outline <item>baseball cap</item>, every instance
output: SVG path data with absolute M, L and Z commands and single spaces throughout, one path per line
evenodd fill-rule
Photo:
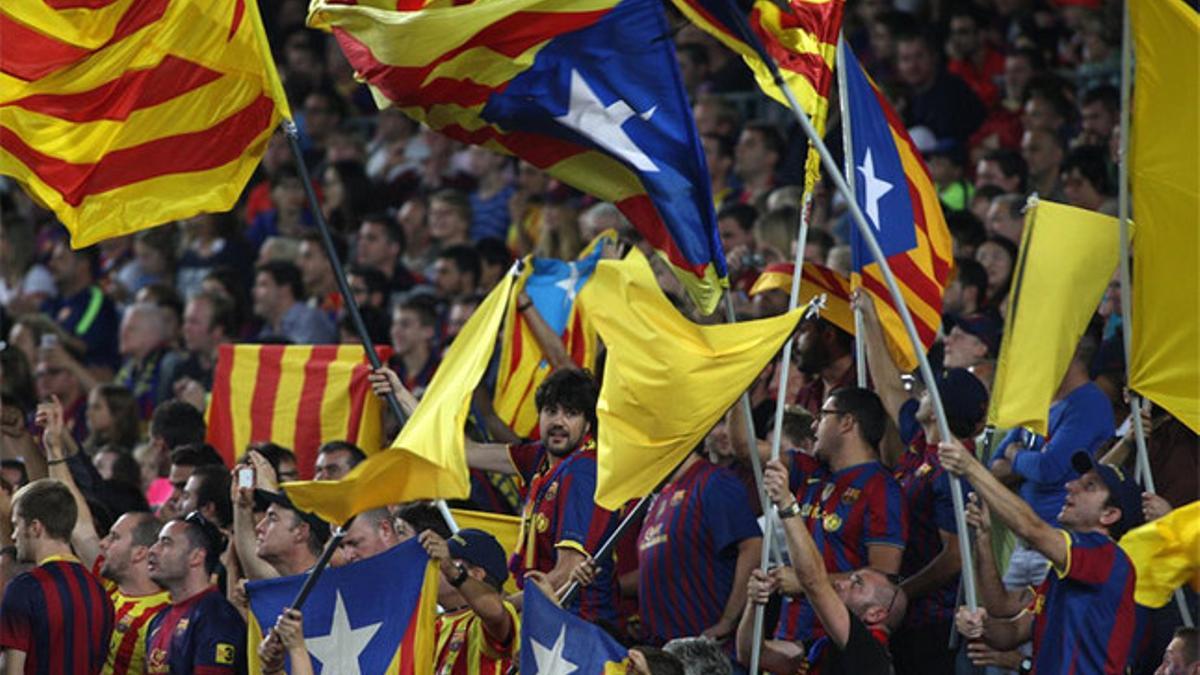
M 1094 469 L 1110 491 L 1110 499 L 1118 504 L 1122 514 L 1121 519 L 1108 528 L 1113 539 L 1118 539 L 1126 532 L 1144 523 L 1141 499 L 1141 490 L 1131 477 L 1126 475 L 1117 467 L 1096 462 L 1088 451 L 1078 451 L 1072 457 L 1072 466 L 1080 476 Z
M 472 565 L 484 569 L 489 583 L 498 590 L 503 586 L 508 576 L 506 555 L 504 549 L 492 535 L 482 530 L 469 528 L 461 529 L 447 541 L 451 557 L 463 560 Z
M 272 503 L 296 512 L 302 520 L 308 524 L 318 536 L 319 541 L 323 544 L 328 540 L 331 534 L 331 529 L 329 524 L 314 514 L 300 510 L 289 499 L 284 492 L 273 492 L 261 489 L 255 489 L 254 494 L 256 504 L 262 505 L 264 509 Z
M 989 358 L 995 358 L 999 352 L 1003 327 L 999 319 L 989 313 L 977 313 L 965 316 L 952 318 L 952 327 L 957 327 L 965 332 L 978 338 L 987 346 Z
M 989 401 L 989 394 L 983 383 L 966 368 L 952 368 L 945 371 L 936 383 L 949 422 L 954 433 L 958 433 L 954 428 L 974 430 L 985 417 Z

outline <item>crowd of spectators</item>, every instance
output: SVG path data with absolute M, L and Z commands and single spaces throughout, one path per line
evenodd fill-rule
M 588 558 L 621 517 L 593 505 L 596 381 L 564 367 L 538 393 L 540 441 L 527 442 L 495 422 L 483 390 L 471 430 L 472 508 L 521 515 L 537 533 L 510 572 L 554 591 L 572 579 L 586 586 L 570 609 L 634 646 L 638 672 L 744 672 L 752 649 L 753 610 L 767 606 L 762 667 L 789 673 L 813 663 L 833 673 L 946 673 L 984 666 L 1005 671 L 1072 672 L 1198 672 L 1200 650 L 1172 606 L 1132 617 L 1131 595 L 1113 584 L 1133 573 L 1112 544 L 1125 530 L 1200 497 L 1200 440 L 1157 405 L 1147 413 L 1150 462 L 1160 496 L 1142 495 L 1125 480 L 1134 456 L 1121 335 L 1121 288 L 1113 278 L 1049 410 L 1049 434 L 982 429 L 1029 196 L 1116 215 L 1121 3 L 1102 0 L 852 0 L 846 7 L 844 36 L 906 123 L 936 185 L 953 239 L 954 275 L 944 293 L 944 330 L 931 351 L 955 439 L 939 438 L 927 392 L 892 364 L 870 300 L 857 294 L 873 389 L 855 388 L 854 334 L 826 317 L 803 322 L 785 392 L 784 461 L 767 467 L 765 496 L 750 471 L 750 455 L 765 452 L 776 401 L 777 360 L 752 385 L 750 421 L 736 407 L 671 477 L 613 560 Z M 224 672 L 245 662 L 245 580 L 301 573 L 313 565 L 329 535 L 329 524 L 295 509 L 277 484 L 301 475 L 336 481 L 364 458 L 364 450 L 341 440 L 321 446 L 314 467 L 297 467 L 294 451 L 262 439 L 229 466 L 205 439 L 204 411 L 223 343 L 358 343 L 287 140 L 278 132 L 235 210 L 204 214 L 74 251 L 54 217 L 0 178 L 0 374 L 0 543 L 0 575 L 8 586 L 0 612 L 0 649 L 31 672 L 211 672 Z M 625 246 L 647 245 L 616 207 L 578 192 L 526 162 L 455 142 L 390 109 L 379 111 L 331 37 L 302 27 L 307 3 L 285 0 L 265 9 L 268 32 L 301 134 L 303 157 L 371 340 L 393 350 L 388 367 L 372 376 L 377 391 L 393 390 L 409 408 L 421 396 L 458 331 L 515 259 L 527 255 L 573 260 L 598 233 L 613 228 Z M 800 210 L 812 208 L 803 259 L 848 278 L 851 262 L 846 204 L 823 178 L 806 204 L 802 188 L 806 140 L 787 112 L 762 95 L 739 57 L 679 16 L 673 39 L 702 144 L 737 313 L 742 320 L 780 313 L 788 302 L 781 290 L 751 291 L 766 267 L 793 259 Z M 439 631 L 464 631 L 487 644 L 483 659 L 513 658 L 521 600 L 499 595 L 509 569 L 483 532 L 453 537 L 431 505 L 407 503 L 356 518 L 334 564 L 353 562 L 417 536 L 444 573 Z M 948 485 L 957 475 L 971 491 L 982 611 L 956 614 L 961 563 Z M 283 616 L 261 653 L 269 665 L 304 649 L 299 612 Z M 775 547 L 790 564 L 757 573 L 763 513 L 774 504 L 785 527 Z M 79 589 L 76 597 L 48 601 L 32 568 Z M 842 123 L 833 96 L 825 139 L 839 155 Z M 66 655 L 46 649 L 45 635 L 77 639 Z M 664 290 L 688 308 L 678 281 L 660 273 Z M 236 471 L 253 467 L 255 490 L 238 486 Z

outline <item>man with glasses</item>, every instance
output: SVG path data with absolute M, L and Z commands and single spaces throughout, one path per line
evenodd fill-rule
M 239 613 L 211 581 L 224 545 L 224 538 L 215 526 L 198 513 L 193 512 L 184 517 L 170 521 L 161 530 L 157 541 L 150 549 L 148 562 L 151 579 L 168 590 L 172 605 L 151 621 L 147 642 L 147 673 L 194 673 L 198 675 L 218 675 L 244 672 L 246 624 Z
M 792 452 L 785 458 L 790 474 L 790 488 L 796 498 L 794 510 L 808 529 L 828 573 L 847 573 L 865 567 L 887 574 L 898 574 L 908 534 L 908 517 L 901 489 L 887 468 L 880 462 L 878 449 L 886 427 L 887 414 L 879 397 L 868 389 L 850 387 L 836 390 L 824 402 L 815 421 L 815 457 L 799 452 Z M 779 640 L 812 642 L 824 636 L 825 630 L 816 619 L 811 604 L 803 597 L 786 597 L 775 636 Z M 800 589 L 785 567 L 774 573 L 784 596 L 800 596 Z M 749 655 L 739 652 L 739 658 L 745 661 Z
M 824 560 L 805 524 L 796 517 L 802 508 L 789 486 L 788 470 L 780 460 L 773 460 L 764 470 L 764 487 L 775 505 L 782 520 L 790 557 L 800 585 L 826 634 L 805 650 L 802 644 L 791 641 L 770 640 L 764 644 L 761 666 L 773 672 L 808 672 L 812 669 L 823 674 L 887 675 L 892 672 L 887 645 L 889 636 L 900 624 L 905 613 L 906 596 L 889 576 L 870 568 L 859 569 L 847 575 L 830 576 Z M 779 591 L 778 578 L 756 569 L 752 573 L 748 588 L 749 600 L 739 628 L 739 651 L 749 651 L 755 605 L 765 605 L 773 592 Z

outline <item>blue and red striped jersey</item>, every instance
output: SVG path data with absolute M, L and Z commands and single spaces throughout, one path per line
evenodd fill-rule
M 1138 616 L 1134 601 L 1135 569 L 1130 559 L 1110 537 L 1100 533 L 1063 532 L 1068 539 L 1068 556 L 1064 569 L 1054 569 L 1039 588 L 1034 603 L 1034 672 L 1044 675 L 1055 673 L 1123 674 L 1135 655 L 1134 645 L 1138 627 Z M 1048 625 L 1054 626 L 1048 636 L 1046 630 Z
M 104 665 L 114 622 L 113 605 L 99 579 L 78 562 L 57 558 L 52 558 L 13 579 L 9 584 L 0 603 L 0 648 L 19 650 L 26 653 L 25 674 L 100 673 Z
M 880 462 L 871 461 L 832 472 L 815 458 L 800 452 L 792 452 L 790 456 L 790 474 L 791 486 L 801 506 L 800 515 L 809 530 L 829 572 L 848 572 L 868 565 L 869 545 L 886 545 L 904 548 L 908 536 L 907 513 L 900 486 Z M 776 639 L 808 641 L 822 636 L 809 602 L 801 598 L 785 598 L 776 632 Z
M 589 441 L 552 466 L 542 444 L 516 444 L 509 447 L 510 459 L 522 480 L 525 494 L 518 548 L 510 562 L 510 569 L 519 586 L 523 586 L 525 572 L 529 570 L 550 571 L 556 565 L 558 548 L 568 548 L 589 556 L 597 550 L 617 526 L 617 521 L 613 513 L 598 506 L 594 502 L 597 470 L 595 444 Z M 581 591 L 577 603 L 569 609 L 585 620 L 615 623 L 615 580 L 612 557 L 600 562 L 596 581 Z
M 245 672 L 246 654 L 246 624 L 237 609 L 213 586 L 173 605 L 152 618 L 147 638 L 147 674 L 161 674 L 229 675 Z
M 652 500 L 638 539 L 638 583 L 639 605 L 646 637 L 652 644 L 660 644 L 675 638 L 698 635 L 715 624 L 721 618 L 733 584 L 740 541 L 761 536 L 747 492 L 736 476 L 729 470 L 702 460 L 692 465 L 677 479 L 667 484 Z
M 949 475 L 939 463 L 936 445 L 927 443 L 923 432 L 919 432 L 908 451 L 903 454 L 893 472 L 903 493 L 909 518 L 909 535 L 902 560 L 900 574 L 904 577 L 912 576 L 926 567 L 943 549 L 941 533 L 957 534 L 957 529 Z M 958 575 L 941 586 L 920 598 L 911 599 L 904 620 L 904 626 L 920 627 L 953 619 L 957 597 Z

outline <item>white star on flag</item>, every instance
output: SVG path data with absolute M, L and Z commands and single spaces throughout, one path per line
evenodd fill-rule
M 536 640 L 532 640 L 532 645 L 536 662 L 537 672 L 533 675 L 570 675 L 578 670 L 578 666 L 568 661 L 563 655 L 565 644 L 565 625 L 563 625 L 552 648 L 547 648 Z
M 618 100 L 607 106 L 603 104 L 578 70 L 572 69 L 569 106 L 567 114 L 554 118 L 560 123 L 587 137 L 644 172 L 659 172 L 659 167 L 634 143 L 621 126 L 635 114 L 648 122 L 658 106 L 638 115 L 624 100 Z
M 335 607 L 329 633 L 323 636 L 305 638 L 307 649 L 322 665 L 322 672 L 344 675 L 361 675 L 358 659 L 374 635 L 382 625 L 382 621 L 352 630 L 342 596 L 339 590 L 336 595 Z
M 555 286 L 563 290 L 566 295 L 564 306 L 575 301 L 577 293 L 577 287 L 580 276 L 576 262 L 570 262 L 568 265 L 568 277 L 562 279 L 555 283 Z
M 879 218 L 879 201 L 894 188 L 892 184 L 879 178 L 876 174 L 870 148 L 867 148 L 863 165 L 858 167 L 858 172 L 863 175 L 867 216 L 877 231 L 881 231 L 881 224 Z

